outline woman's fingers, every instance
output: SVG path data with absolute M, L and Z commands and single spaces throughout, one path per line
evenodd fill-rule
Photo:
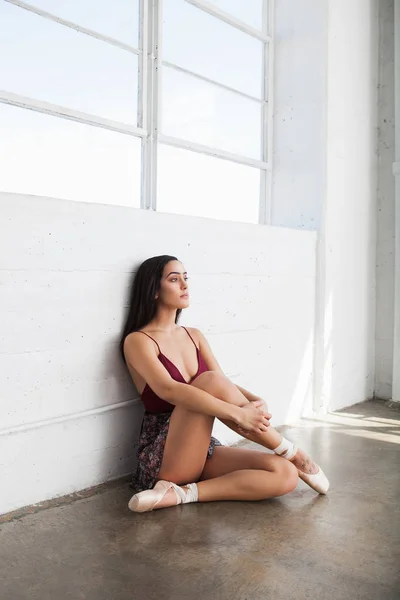
M 270 425 L 268 421 L 266 420 L 265 420 L 257 426 L 257 425 L 253 427 L 250 429 L 245 429 L 239 426 L 238 427 L 238 433 L 242 435 L 248 434 L 251 433 L 267 432 Z
M 252 433 L 267 432 L 270 425 L 269 420 L 271 417 L 270 413 L 265 413 L 261 407 L 265 406 L 261 399 L 247 404 L 241 407 L 243 418 L 239 431 L 241 433 L 242 432 Z
M 266 432 L 267 430 L 268 432 L 268 428 L 270 425 L 269 420 L 267 418 L 263 417 L 262 424 L 262 431 Z
M 259 411 L 264 415 L 263 416 L 268 419 L 271 419 L 272 415 L 270 413 L 266 412 Z
M 262 400 L 258 400 L 253 402 L 252 403 L 259 411 L 260 412 L 269 419 L 271 419 L 272 415 L 268 412 L 268 409 L 265 402 Z

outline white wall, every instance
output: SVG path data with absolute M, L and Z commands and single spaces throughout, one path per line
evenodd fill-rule
M 313 372 L 312 359 L 314 315 L 316 233 L 141 211 L 130 208 L 72 202 L 32 196 L 0 194 L 0 269 L 2 326 L 0 344 L 0 393 L 0 478 L 3 483 L 0 496 L 0 513 L 84 488 L 131 471 L 134 463 L 134 446 L 139 430 L 142 412 L 136 393 L 119 358 L 117 348 L 132 269 L 150 255 L 173 253 L 183 260 L 191 276 L 192 306 L 183 314 L 182 323 L 198 327 L 205 333 L 226 374 L 233 380 L 269 400 L 275 426 L 294 419 L 311 408 Z M 219 424 L 214 433 L 227 443 L 237 439 L 236 434 Z
M 274 137 L 271 224 L 280 226 L 318 230 L 320 226 L 325 186 L 326 122 L 327 10 L 327 0 L 296 0 L 275 0 Z
M 330 0 L 328 13 L 327 122 L 327 166 L 326 193 L 319 247 L 319 301 L 318 339 L 320 390 L 319 399 L 321 405 L 336 409 L 373 397 L 374 387 L 375 287 L 376 243 L 377 135 L 378 8 L 376 0 Z
M 395 257 L 394 280 L 394 318 L 393 371 L 392 400 L 400 403 L 400 0 L 395 0 L 394 13 L 395 30 L 394 53 L 395 76 L 394 81 L 395 90 L 394 94 L 395 98 L 395 161 L 393 165 L 393 173 L 395 176 Z
M 376 0 L 324 0 L 317 3 L 310 0 L 276 0 L 275 92 L 274 167 L 272 210 L 273 224 L 319 230 L 317 290 L 315 409 L 335 409 L 361 401 L 373 395 L 374 385 L 375 277 L 376 241 L 376 133 L 377 117 L 378 13 Z
M 395 184 L 392 169 L 392 165 L 394 161 L 395 124 L 394 113 L 394 0 L 380 0 L 379 28 L 380 40 L 379 46 L 378 133 L 378 201 L 377 224 L 376 323 L 376 366 L 375 393 L 377 397 L 389 400 L 392 396 L 394 308 L 394 259 L 395 237 Z

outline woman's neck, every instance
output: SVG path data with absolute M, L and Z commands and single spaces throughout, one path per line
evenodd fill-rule
M 178 327 L 175 322 L 176 314 L 176 309 L 172 309 L 168 307 L 161 307 L 159 306 L 155 317 L 148 325 L 149 329 L 162 332 L 169 333 L 173 331 Z

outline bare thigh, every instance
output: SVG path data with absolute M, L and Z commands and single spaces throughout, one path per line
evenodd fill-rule
M 213 455 L 205 464 L 200 480 L 206 480 L 216 478 L 238 470 L 253 469 L 262 470 L 280 474 L 284 478 L 293 479 L 297 479 L 297 470 L 292 463 L 281 457 L 276 455 L 261 451 L 239 448 L 226 447 L 222 446 L 214 449 Z
M 176 406 L 171 415 L 168 432 L 158 479 L 164 479 L 179 484 L 183 484 L 198 481 L 205 465 L 214 421 L 214 417 Z M 201 375 L 190 385 L 201 387 Z

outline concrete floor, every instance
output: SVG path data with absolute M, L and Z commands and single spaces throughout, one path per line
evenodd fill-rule
M 155 599 L 202 600 L 301 600 L 305 599 L 356 600 L 400 600 L 400 411 L 378 402 L 366 402 L 329 416 L 323 421 L 302 421 L 299 426 L 286 428 L 287 435 L 311 452 L 322 465 L 331 481 L 331 491 L 327 497 L 318 496 L 301 481 L 295 491 L 281 498 L 259 502 L 227 502 L 187 505 L 140 515 L 129 512 L 126 505 L 131 493 L 126 484 L 114 485 L 88 498 L 57 506 L 4 523 L 0 528 L 0 600 L 151 600 Z

